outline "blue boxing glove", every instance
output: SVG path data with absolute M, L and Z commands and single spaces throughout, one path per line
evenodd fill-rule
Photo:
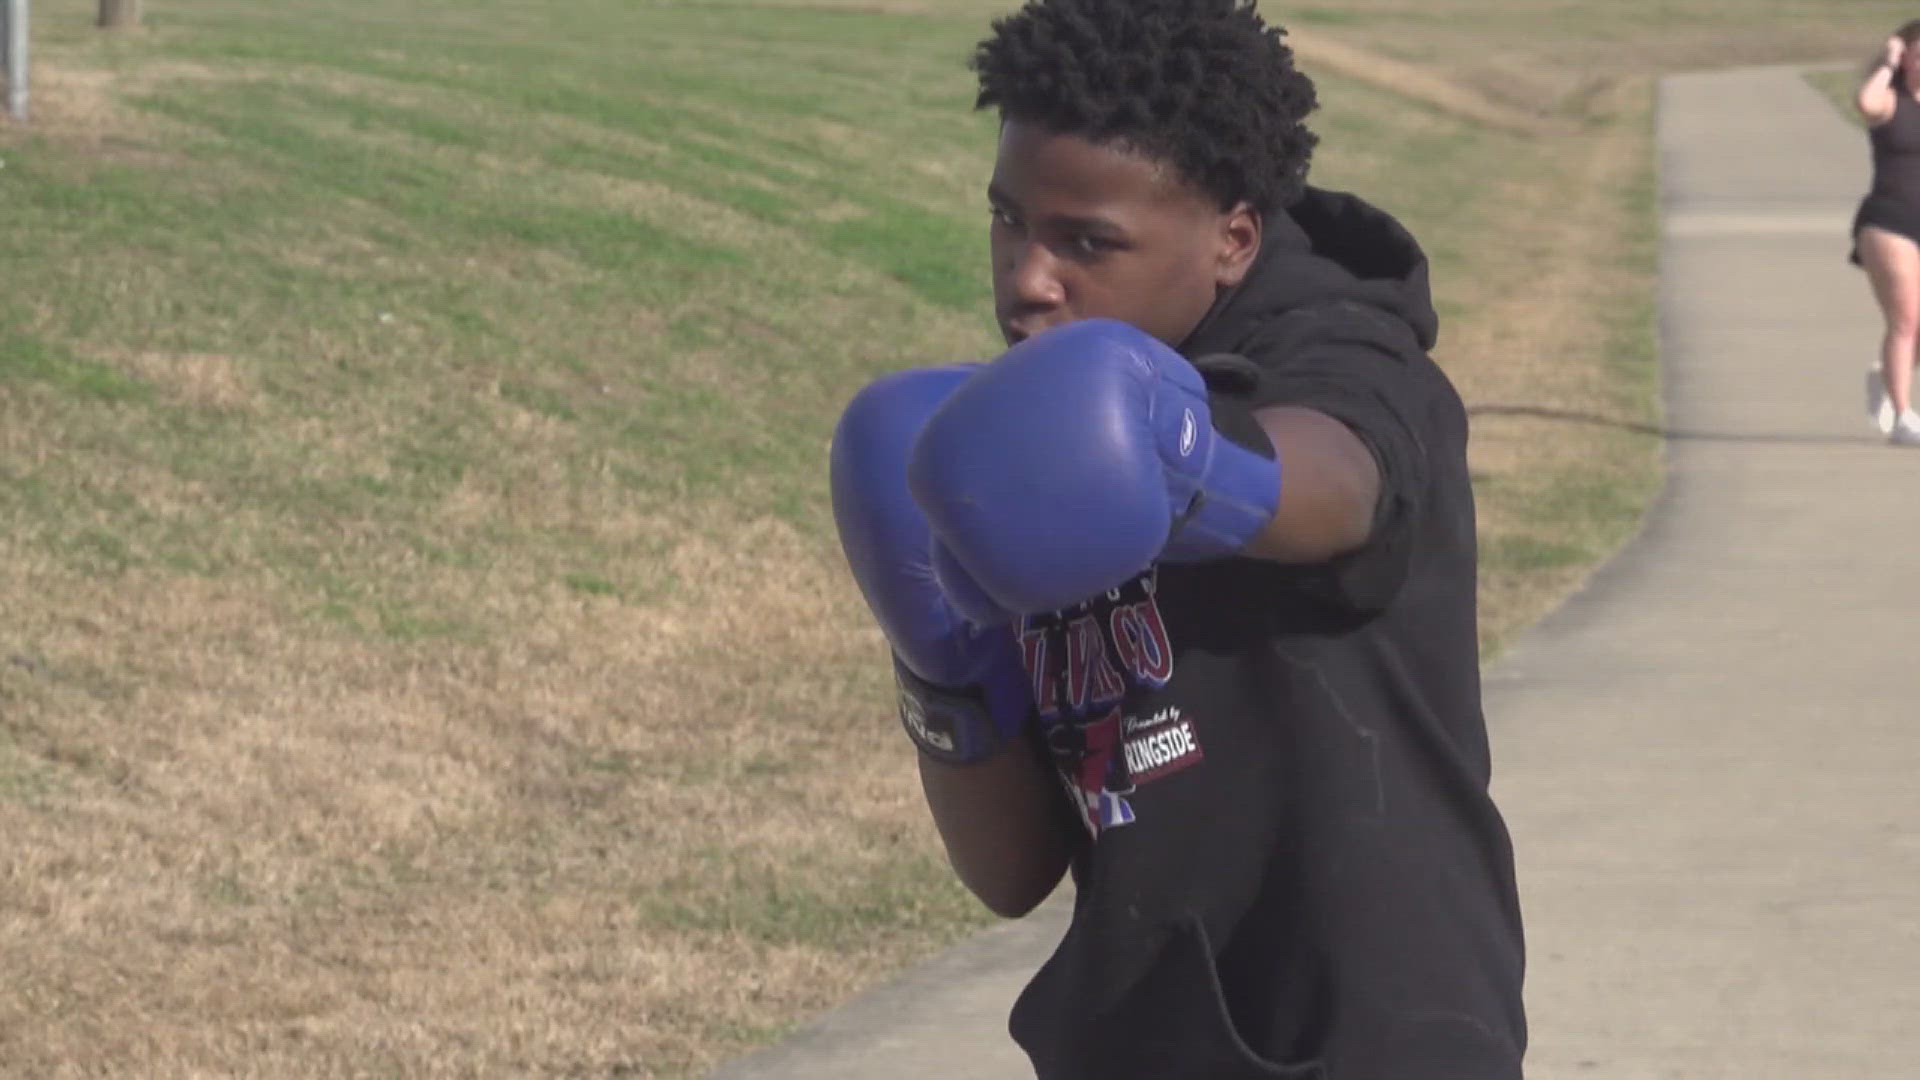
M 1280 463 L 1236 444 L 1213 429 L 1205 382 L 1197 369 L 1172 349 L 1129 324 L 1103 319 L 1077 322 L 1028 338 L 980 370 L 941 405 L 914 445 L 907 473 L 913 497 L 925 509 L 935 534 L 992 602 L 1021 615 L 1063 609 L 1124 583 L 1160 560 L 1194 562 L 1234 555 L 1264 528 L 1278 507 Z
M 907 455 L 929 416 L 981 366 L 962 365 L 902 372 L 883 377 L 857 394 L 838 422 L 830 453 L 831 497 L 843 550 L 860 590 L 893 649 L 901 721 L 911 739 L 925 754 L 950 764 L 969 764 L 989 757 L 1021 731 L 1031 710 L 1031 689 L 1008 613 L 994 606 L 949 555 L 939 551 L 923 514 L 907 490 Z M 950 598 L 950 593 L 966 605 L 966 615 Z

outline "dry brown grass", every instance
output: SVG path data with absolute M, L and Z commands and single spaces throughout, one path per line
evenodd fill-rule
M 511 644 L 417 652 L 290 632 L 273 590 L 136 576 L 91 589 L 9 551 L 5 594 L 25 596 L 56 582 L 62 596 L 0 635 L 0 696 L 8 742 L 0 825 L 9 838 L 0 954 L 17 992 L 0 995 L 0 1056 L 9 1075 L 58 1075 L 66 1065 L 142 1062 L 142 1074 L 351 1075 L 554 1075 L 674 1072 L 836 998 L 925 944 L 925 923 L 952 924 L 952 897 L 922 893 L 888 864 L 922 865 L 932 845 L 904 762 L 872 750 L 892 735 L 869 707 L 878 687 L 845 675 L 869 666 L 879 640 L 849 612 L 837 567 L 784 526 L 765 522 L 737 529 L 738 546 L 692 540 L 667 553 L 667 569 L 689 585 L 675 601 L 641 606 L 552 594 L 511 578 L 486 582 L 479 602 L 526 630 Z M 881 936 L 862 932 L 860 913 L 876 902 L 930 908 Z M 894 882 L 879 902 L 864 892 L 873 881 Z
M 1471 85 L 1455 81 L 1433 69 L 1402 61 L 1373 49 L 1323 33 L 1294 30 L 1288 38 L 1302 66 L 1383 87 L 1408 98 L 1485 125 L 1525 133 L 1543 133 L 1549 126 L 1544 115 L 1537 109 L 1525 109 L 1483 92 Z
M 1470 459 L 1478 490 L 1483 557 L 1482 638 L 1491 647 L 1538 618 L 1576 587 L 1635 526 L 1618 508 L 1642 506 L 1658 485 L 1660 447 L 1654 373 L 1620 354 L 1650 343 L 1653 287 L 1648 211 L 1632 193 L 1651 189 L 1651 85 L 1636 79 L 1612 86 L 1593 101 L 1606 121 L 1556 140 L 1559 151 L 1537 169 L 1495 185 L 1503 212 L 1490 232 L 1503 240 L 1493 273 L 1465 276 L 1459 302 L 1469 311 L 1436 354 L 1453 375 L 1474 419 Z M 1559 495 L 1567 487 L 1594 491 L 1601 499 Z

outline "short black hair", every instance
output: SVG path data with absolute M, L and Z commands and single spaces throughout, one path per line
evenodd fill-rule
M 1251 0 L 1029 0 L 1019 11 L 994 21 L 991 35 L 978 45 L 969 66 L 980 76 L 976 109 L 998 107 L 1001 119 L 1037 123 L 1056 133 L 1076 135 L 1098 144 L 1119 146 L 1166 163 L 1228 210 L 1243 199 L 1262 212 L 1290 206 L 1302 193 L 1316 137 L 1303 122 L 1318 104 L 1313 82 L 1296 68 L 1282 28 L 1264 23 Z

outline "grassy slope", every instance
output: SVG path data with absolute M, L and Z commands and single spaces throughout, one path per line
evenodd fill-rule
M 576 4 L 567 22 L 526 4 L 412 6 L 208 3 L 155 12 L 150 36 L 114 46 L 45 34 L 44 135 L 12 143 L 5 172 L 5 435 L 5 673 L 9 911 L 40 931 L 3 938 L 10 970 L 38 973 L 0 1006 L 14 1062 L 147 1060 L 184 1070 L 252 1059 L 267 1071 L 640 1069 L 672 1072 L 779 1022 L 976 919 L 936 861 L 879 710 L 874 649 L 830 560 L 817 482 L 827 423 L 846 388 L 876 369 L 975 352 L 986 343 L 973 180 L 985 126 L 964 115 L 960 25 L 803 13 L 742 37 L 737 11 Z M 876 124 L 863 115 L 876 86 L 894 102 Z
M 1862 82 L 1861 63 L 1834 67 L 1825 67 L 1808 72 L 1806 81 L 1832 102 L 1836 109 L 1849 123 L 1859 126 L 1864 124 L 1854 104 L 1854 97 Z
M 258 1074 L 685 1072 L 780 1028 L 979 921 L 940 864 L 881 692 L 878 646 L 836 564 L 819 488 L 822 449 L 837 404 L 873 371 L 989 352 L 979 206 L 991 126 L 968 113 L 963 55 L 994 4 L 806 5 L 452 0 L 170 0 L 137 38 L 93 37 L 84 0 L 41 0 L 39 123 L 0 137 L 0 606 L 0 829 L 10 840 L 0 871 L 0 1059 L 29 1073 L 69 1067 Z M 1490 642 L 1548 605 L 1629 532 L 1656 479 L 1650 306 L 1649 69 L 1716 58 L 1721 39 L 1752 55 L 1830 55 L 1896 22 L 1897 5 L 1862 1 L 1846 22 L 1788 3 L 1545 5 L 1357 2 L 1297 12 L 1299 25 L 1389 51 L 1549 117 L 1533 132 L 1487 128 L 1324 70 L 1320 182 L 1365 191 L 1410 222 L 1434 254 L 1446 360 L 1476 411 Z

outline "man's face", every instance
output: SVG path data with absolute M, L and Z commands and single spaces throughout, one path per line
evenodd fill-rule
M 992 213 L 991 250 L 996 316 L 1009 345 L 1048 328 L 1087 318 L 1106 317 L 1128 322 L 1170 345 L 1179 345 L 1205 315 L 1222 289 L 1238 284 L 1259 248 L 1260 218 L 1243 205 L 1223 213 L 1212 199 L 1151 159 L 1022 121 L 1008 120 L 1002 127 L 996 163 L 988 194 Z

